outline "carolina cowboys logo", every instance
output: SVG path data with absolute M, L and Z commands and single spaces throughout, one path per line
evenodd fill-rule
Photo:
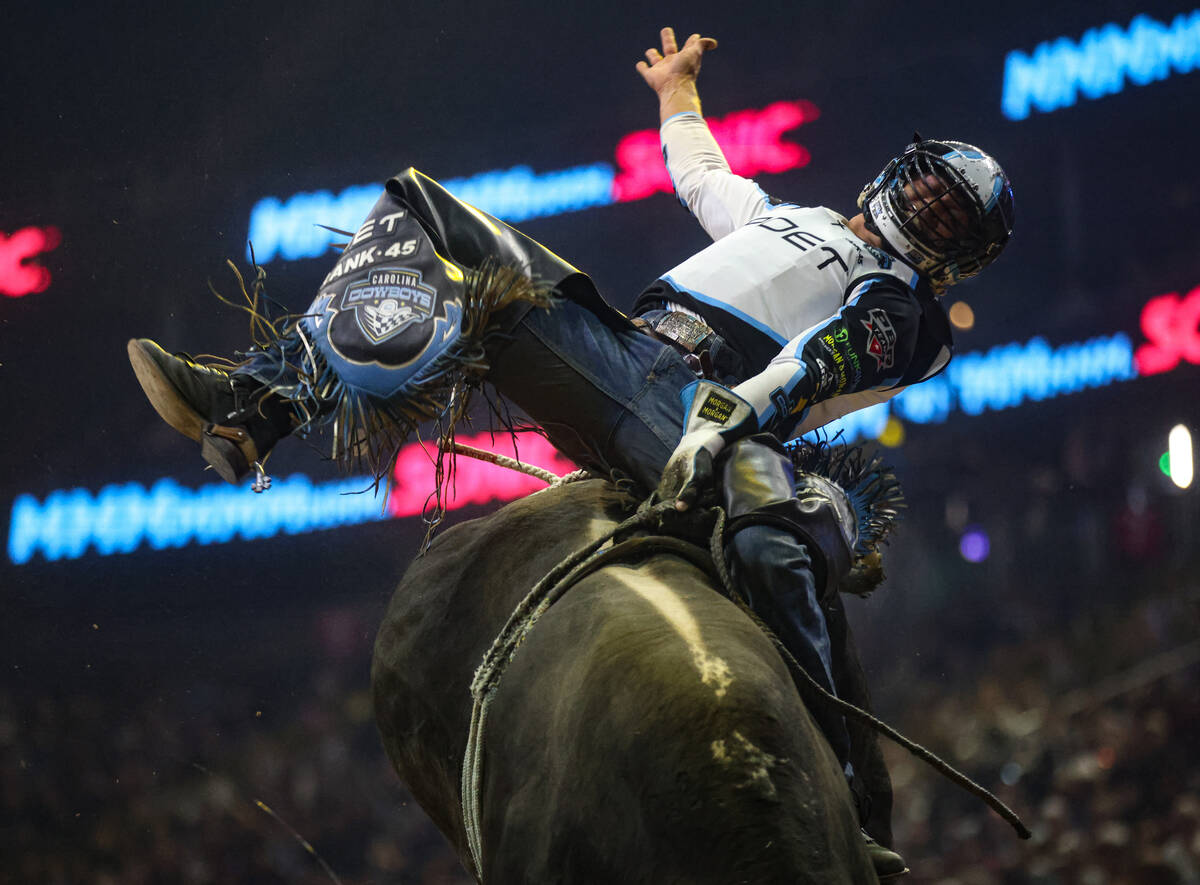
M 876 360 L 877 370 L 893 368 L 894 361 L 896 335 L 895 331 L 886 312 L 878 308 L 874 308 L 868 311 L 868 319 L 860 321 L 867 330 L 868 334 L 866 346 L 866 352 Z
M 405 268 L 381 268 L 370 272 L 367 279 L 356 282 L 347 287 L 341 299 L 341 310 L 354 310 L 359 329 L 373 344 L 379 344 L 395 336 L 412 324 L 428 320 L 432 315 L 437 292 L 433 287 L 423 284 L 421 271 Z

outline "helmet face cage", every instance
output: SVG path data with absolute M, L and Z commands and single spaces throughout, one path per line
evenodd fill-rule
M 919 141 L 909 146 L 903 155 L 893 160 L 859 197 L 868 229 L 882 238 L 894 252 L 928 278 L 939 289 L 977 274 L 998 256 L 1012 234 L 1013 202 L 1010 183 L 995 160 L 972 146 L 954 141 Z

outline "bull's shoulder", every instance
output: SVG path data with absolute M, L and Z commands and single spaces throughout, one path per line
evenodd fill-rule
M 509 504 L 492 514 L 455 525 L 438 536 L 423 555 L 414 562 L 413 569 L 436 568 L 481 557 L 487 567 L 503 569 L 522 563 L 542 564 L 556 557 L 560 559 L 611 530 L 628 515 L 627 500 L 610 484 L 601 480 L 588 480 L 545 489 Z
M 602 481 L 585 481 L 549 488 L 509 504 L 490 515 L 458 524 L 441 533 L 424 553 L 413 561 L 390 600 L 377 638 L 376 668 L 401 660 L 410 667 L 413 656 L 440 646 L 465 666 L 474 667 L 518 603 L 540 579 L 557 564 L 588 543 L 607 534 L 625 516 L 623 497 L 609 484 Z
M 512 503 L 490 515 L 458 524 L 440 533 L 428 550 L 412 563 L 393 594 L 377 634 L 372 667 L 372 682 L 377 718 L 388 756 L 445 833 L 458 832 L 454 814 L 458 775 L 471 708 L 468 688 L 475 669 L 518 603 L 545 574 L 574 551 L 609 532 L 625 515 L 622 499 L 612 486 L 602 481 L 585 481 L 549 488 Z

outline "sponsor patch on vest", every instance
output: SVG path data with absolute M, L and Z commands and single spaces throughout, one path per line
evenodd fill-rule
M 366 279 L 355 282 L 347 287 L 341 298 L 340 309 L 344 311 L 354 311 L 359 329 L 373 344 L 379 344 L 395 336 L 414 323 L 427 321 L 432 315 L 437 295 L 436 289 L 423 283 L 421 271 L 407 268 L 381 268 L 370 271 Z
M 868 319 L 860 321 L 866 329 L 868 334 L 865 351 L 875 359 L 877 370 L 888 369 L 892 368 L 894 364 L 896 333 L 886 312 L 879 308 L 874 308 L 868 311 Z

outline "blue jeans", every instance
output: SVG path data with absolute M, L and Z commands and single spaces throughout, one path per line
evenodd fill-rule
M 674 348 L 631 328 L 613 328 L 583 306 L 564 299 L 548 310 L 531 309 L 515 324 L 510 337 L 489 347 L 489 381 L 544 429 L 553 445 L 578 464 L 631 477 L 648 492 L 654 489 L 682 434 L 684 413 L 680 392 L 697 378 Z M 834 695 L 829 632 L 816 591 L 809 552 L 793 535 L 777 527 L 762 524 L 737 532 L 729 546 L 734 574 L 755 609 L 818 684 Z M 849 739 L 842 716 L 816 703 L 810 709 L 849 777 Z
M 563 299 L 548 310 L 533 309 L 524 314 L 507 341 L 488 347 L 490 383 L 539 423 L 558 450 L 581 465 L 607 472 L 615 471 L 638 482 L 647 492 L 653 490 L 682 433 L 683 408 L 679 393 L 697 378 L 674 348 L 631 328 L 614 329 L 585 307 Z

